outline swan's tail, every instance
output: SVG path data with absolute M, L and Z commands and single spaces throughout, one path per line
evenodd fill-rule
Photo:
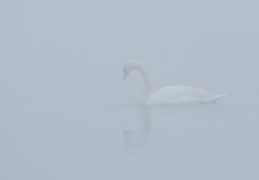
M 214 96 L 203 100 L 204 103 L 216 103 L 216 101 L 223 97 L 227 95 L 227 93 L 223 93 L 223 94 L 216 95 Z

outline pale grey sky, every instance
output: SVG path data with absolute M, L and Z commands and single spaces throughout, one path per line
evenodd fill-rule
M 69 93 L 73 94 L 73 92 L 82 93 L 79 89 L 93 93 L 97 91 L 100 93 L 110 82 L 115 88 L 116 94 L 120 93 L 120 87 L 115 79 L 120 77 L 119 71 L 124 62 L 132 58 L 140 60 L 148 67 L 156 89 L 165 85 L 184 84 L 206 88 L 219 92 L 240 90 L 238 83 L 246 83 L 256 76 L 258 63 L 258 25 L 257 21 L 258 13 L 257 8 L 259 3 L 255 1 L 200 1 L 196 2 L 190 1 L 130 1 L 126 2 L 116 1 L 48 1 L 41 2 L 31 1 L 5 1 L 1 7 L 1 62 L 4 80 L 13 91 L 20 91 L 20 95 L 51 96 L 65 96 Z M 114 92 L 113 88 L 108 88 L 110 93 Z M 93 81 L 93 77 L 97 82 Z

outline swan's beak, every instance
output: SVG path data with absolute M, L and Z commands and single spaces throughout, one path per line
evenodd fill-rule
M 128 72 L 126 70 L 123 75 L 123 80 L 122 78 L 123 82 L 126 78 L 128 74 Z

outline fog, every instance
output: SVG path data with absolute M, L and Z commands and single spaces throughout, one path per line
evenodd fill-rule
M 214 1 L 118 1 L 114 0 L 108 1 L 56 1 L 2 1 L 0 9 L 0 101 L 0 143 L 0 179 L 10 180 L 37 179 L 89 179 L 104 180 L 108 179 L 119 180 L 166 179 L 191 180 L 242 179 L 257 180 L 259 176 L 258 170 L 259 164 L 259 127 L 258 77 L 259 57 L 258 50 L 259 46 L 258 1 L 249 0 L 245 1 L 224 0 Z M 138 106 L 136 102 L 142 85 L 142 79 L 139 72 L 135 71 L 122 83 L 122 68 L 129 59 L 137 59 L 147 67 L 152 83 L 153 92 L 163 87 L 171 85 L 186 85 L 205 89 L 216 94 L 229 93 L 215 105 L 159 106 Z

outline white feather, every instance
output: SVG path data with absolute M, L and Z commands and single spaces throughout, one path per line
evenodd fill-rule
M 123 80 L 124 79 L 125 79 L 130 72 L 134 69 L 139 70 L 141 73 L 143 77 L 143 82 L 144 80 L 142 91 L 139 98 L 138 103 L 141 104 L 155 105 L 170 104 L 196 104 L 211 103 L 215 103 L 217 100 L 226 95 L 227 94 L 223 94 L 215 95 L 202 89 L 198 89 L 193 87 L 179 85 L 177 86 L 173 86 L 165 87 L 152 94 L 150 94 L 151 90 L 151 86 L 148 74 L 146 69 L 143 64 L 139 62 L 134 60 L 135 61 L 129 61 L 125 66 L 123 70 L 124 74 Z

